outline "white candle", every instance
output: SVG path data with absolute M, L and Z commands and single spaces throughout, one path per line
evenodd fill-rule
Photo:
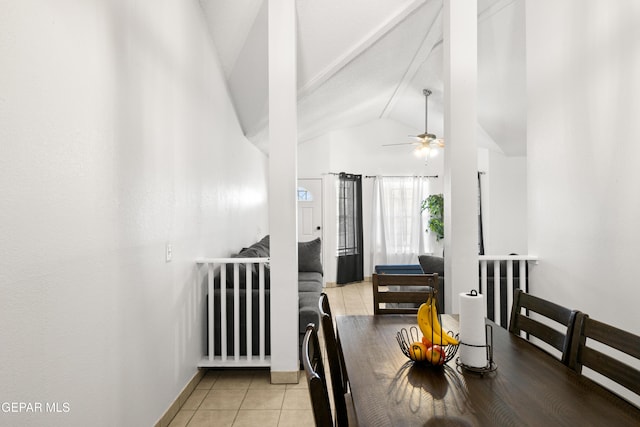
M 459 294 L 459 327 L 460 329 L 459 336 L 461 343 L 459 348 L 460 356 L 460 362 L 464 365 L 476 368 L 484 368 L 487 364 L 487 360 L 486 335 L 485 323 L 486 311 L 486 307 L 484 296 L 478 293 L 474 291 Z M 483 347 L 473 347 L 478 345 Z

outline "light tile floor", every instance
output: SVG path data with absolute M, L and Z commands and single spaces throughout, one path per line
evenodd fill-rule
M 271 384 L 269 370 L 218 370 L 210 369 L 205 375 L 169 425 L 169 427 L 240 427 L 244 426 L 277 427 L 296 427 L 315 426 L 304 372 L 300 371 L 299 384 Z M 360 282 L 340 287 L 330 287 L 323 289 L 329 298 L 333 316 L 344 314 L 373 314 L 373 300 L 371 282 Z M 327 362 L 324 369 L 329 369 Z M 322 340 L 322 333 L 318 334 Z

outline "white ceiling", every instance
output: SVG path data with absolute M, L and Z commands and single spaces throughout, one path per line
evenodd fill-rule
M 425 130 L 423 87 L 434 91 L 429 98 L 429 131 L 443 136 L 442 27 L 442 0 L 297 0 L 298 38 L 298 116 L 299 137 L 301 142 L 335 129 L 354 126 L 381 118 L 393 120 L 421 132 Z M 525 155 L 525 63 L 524 0 L 478 0 L 478 107 L 479 145 L 501 150 L 507 155 Z M 268 151 L 267 130 L 268 117 L 267 44 L 267 2 L 262 0 L 200 0 L 206 15 L 241 125 L 247 137 L 263 151 Z M 399 135 L 399 141 L 407 136 Z

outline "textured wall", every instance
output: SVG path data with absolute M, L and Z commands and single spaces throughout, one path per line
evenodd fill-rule
M 528 157 L 527 161 L 528 177 L 529 250 L 540 257 L 540 264 L 531 270 L 531 291 L 564 305 L 581 310 L 593 317 L 638 334 L 640 330 L 637 302 L 640 296 L 638 284 L 638 241 L 640 237 L 640 200 L 638 194 L 640 146 L 637 142 L 640 124 L 637 118 L 640 112 L 640 41 L 637 24 L 640 19 L 640 3 L 630 0 L 616 2 L 571 0 L 562 2 L 544 0 L 527 3 Z
M 2 2 L 0 54 L 0 237 L 0 379 L 3 402 L 66 403 L 61 414 L 39 413 L 0 413 L 0 425 L 129 426 L 153 425 L 191 377 L 204 346 L 202 293 L 197 283 L 193 259 L 201 255 L 223 256 L 246 245 L 267 232 L 266 158 L 243 137 L 225 87 L 217 56 L 197 1 L 28 1 Z M 173 261 L 165 263 L 165 244 L 173 244 Z

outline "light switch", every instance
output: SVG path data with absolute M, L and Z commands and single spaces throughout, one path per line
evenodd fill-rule
M 165 251 L 166 258 L 166 262 L 170 262 L 172 259 L 172 245 L 169 243 L 167 243 L 166 246 L 166 253 Z

